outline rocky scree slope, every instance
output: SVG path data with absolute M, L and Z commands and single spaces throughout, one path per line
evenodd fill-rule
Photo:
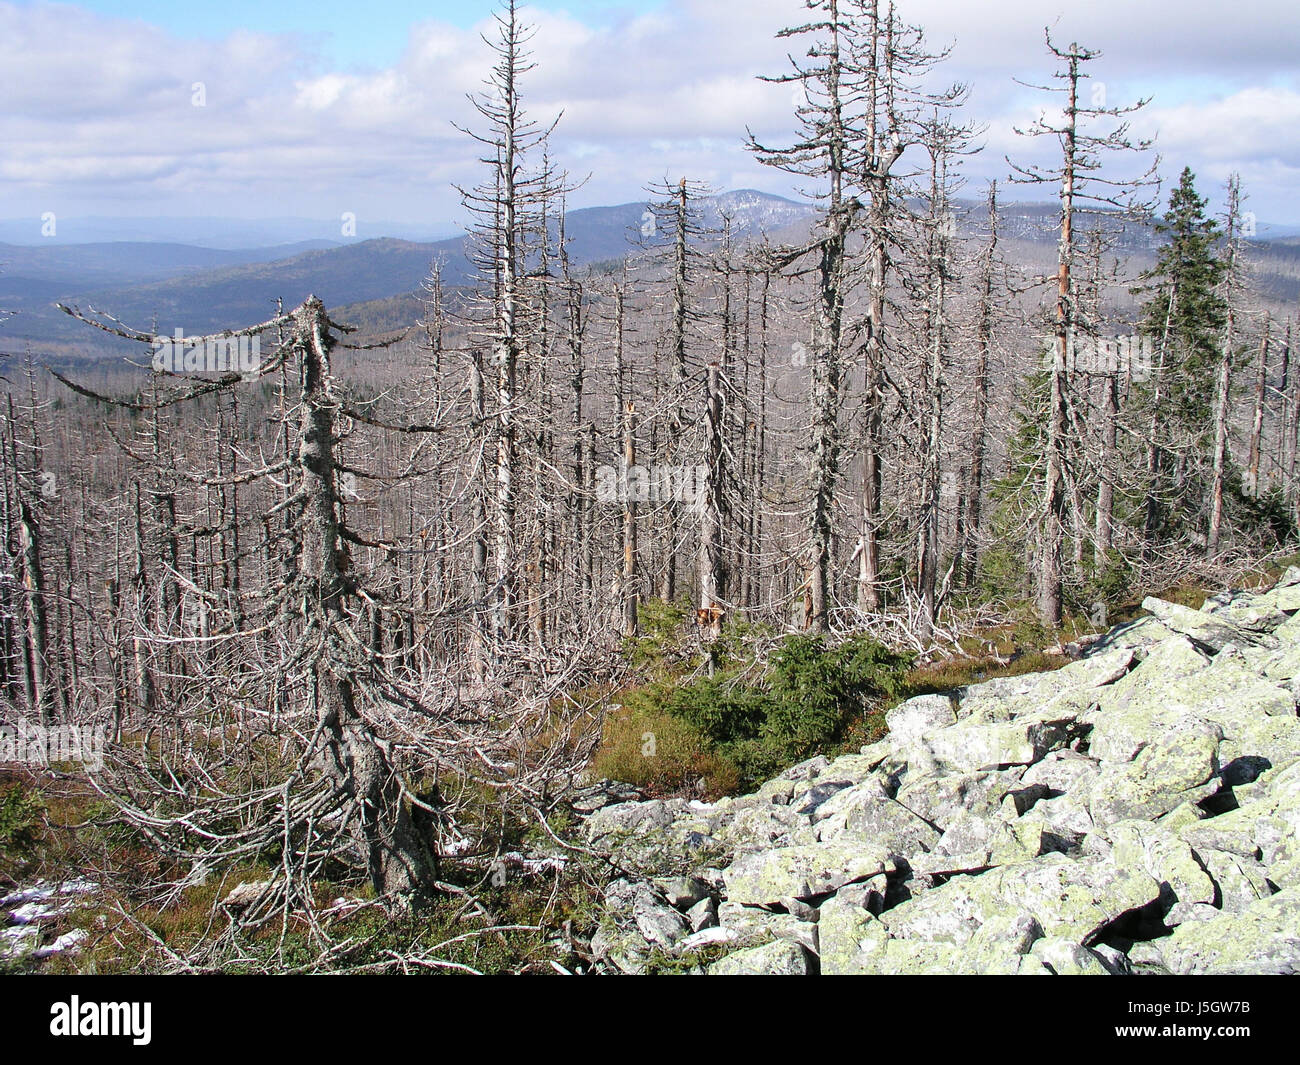
M 1198 611 L 1154 598 L 1143 603 L 1150 616 L 1113 630 L 1081 659 L 1053 672 L 998 680 L 910 700 L 888 713 L 888 737 L 856 754 L 798 764 L 750 795 L 709 804 L 683 800 L 621 801 L 618 790 L 584 822 L 587 836 L 624 874 L 606 885 L 601 923 L 592 940 L 593 955 L 612 971 L 729 974 L 993 974 L 1288 973 L 1300 970 L 1300 573 L 1293 567 L 1270 592 L 1223 592 Z

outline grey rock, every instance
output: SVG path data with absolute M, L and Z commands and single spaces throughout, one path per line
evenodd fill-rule
M 1155 819 L 1185 802 L 1197 802 L 1218 790 L 1220 729 L 1211 722 L 1188 716 L 1173 723 L 1166 730 L 1151 736 L 1131 763 L 1104 765 L 1092 791 L 1089 810 L 1095 824 L 1104 825 L 1131 818 Z
M 1263 643 L 1271 638 L 1266 635 L 1260 634 L 1211 614 L 1168 602 L 1153 596 L 1143 600 L 1142 607 L 1157 618 L 1167 627 L 1188 637 L 1194 643 L 1215 655 L 1229 644 Z
M 959 945 L 970 939 L 981 924 L 992 916 L 1009 909 L 1033 915 L 1048 935 L 1088 945 L 1118 916 L 1157 901 L 1161 887 L 1143 871 L 1120 867 L 1102 859 L 1071 859 L 1059 854 L 1048 854 L 1028 862 L 998 868 L 976 876 L 954 878 L 881 915 L 881 920 L 895 938 L 943 940 Z
M 905 745 L 932 730 L 954 724 L 957 719 L 951 698 L 943 693 L 913 697 L 886 713 L 886 720 L 891 738 L 896 745 Z
M 1071 750 L 1062 750 L 1049 753 L 1040 761 L 1023 772 L 1022 783 L 1026 786 L 1039 786 L 1048 789 L 1048 798 L 1069 795 L 1086 804 L 1092 787 L 1100 772 L 1100 766 L 1096 759 Z
M 993 818 L 964 814 L 953 820 L 933 850 L 942 855 L 969 855 L 981 853 L 988 857 L 983 865 L 1003 865 L 1036 857 L 1039 852 L 1036 845 L 1028 846 L 1007 823 Z M 927 865 L 926 872 L 932 871 Z M 919 868 L 913 863 L 913 869 Z
M 1092 947 L 1092 951 L 1111 975 L 1130 975 L 1132 971 L 1132 965 L 1128 956 L 1116 948 L 1108 944 L 1100 943 Z
M 815 923 L 819 920 L 819 909 L 795 898 L 788 897 L 779 901 L 780 905 L 784 907 L 787 913 L 801 921 Z
M 1057 975 L 1092 975 L 1105 976 L 1110 974 L 1107 968 L 1092 951 L 1068 940 L 1056 938 L 1041 940 L 1034 944 L 1032 955 Z
M 814 843 L 816 839 L 810 820 L 790 807 L 761 803 L 734 803 L 718 817 L 714 834 L 725 845 L 737 850 L 760 851 L 772 848 Z
M 883 782 L 877 777 L 870 775 L 850 787 L 838 791 L 815 809 L 810 816 L 814 825 L 836 818 L 835 826 L 818 828 L 818 838 L 829 838 L 828 834 L 841 830 L 849 812 L 857 807 L 865 805 L 869 806 L 881 801 L 887 801 L 891 798 Z
M 603 807 L 590 816 L 585 823 L 585 831 L 590 839 L 597 840 L 613 835 L 643 835 L 669 828 L 674 818 L 685 810 L 687 804 L 682 800 L 655 800 L 648 802 L 625 802 Z
M 990 724 L 982 724 L 969 719 L 943 730 L 931 733 L 914 741 L 908 749 L 909 758 L 927 759 L 941 766 L 962 771 L 973 771 L 1034 764 L 1050 751 L 1065 747 L 1071 738 L 1070 726 L 1074 720 L 1074 715 L 1059 717 L 1046 714 L 1040 717 L 1020 717 L 1012 721 Z
M 786 847 L 741 856 L 724 874 L 728 900 L 748 904 L 773 905 L 786 896 L 805 899 L 829 893 L 854 880 L 864 880 L 895 868 L 884 848 L 845 839 L 817 845 Z
M 903 856 L 922 853 L 930 849 L 939 838 L 939 832 L 934 827 L 901 804 L 889 798 L 865 798 L 824 823 L 819 834 L 822 841 L 844 841 L 859 840 L 876 845 L 892 856 Z
M 654 885 L 670 905 L 680 910 L 688 910 L 700 901 L 709 897 L 709 885 L 703 880 L 697 877 L 674 877 L 654 879 Z
M 1253 859 L 1214 850 L 1205 850 L 1199 854 L 1208 873 L 1218 890 L 1218 897 L 1215 901 L 1218 908 L 1230 913 L 1243 912 L 1256 902 L 1272 895 L 1265 868 Z
M 640 800 L 643 796 L 639 788 L 633 785 L 611 780 L 602 780 L 579 790 L 571 797 L 570 804 L 574 810 L 580 814 L 590 814 L 607 806 Z
M 716 902 L 711 898 L 705 898 L 698 902 L 688 910 L 686 917 L 692 933 L 696 933 L 706 929 L 717 927 L 719 920 Z
M 854 786 L 854 782 L 849 780 L 826 780 L 820 781 L 798 797 L 797 811 L 799 815 L 808 817 L 815 821 L 820 819 L 818 815 L 823 806 L 835 796 Z
M 960 815 L 994 816 L 1007 795 L 1020 787 L 1025 770 L 1019 766 L 1008 770 L 989 770 L 967 773 L 947 773 L 911 781 L 900 789 L 896 797 L 899 803 L 939 829 L 944 829 Z
M 789 940 L 803 945 L 815 953 L 818 948 L 818 929 L 816 924 L 805 921 L 792 914 L 726 901 L 719 906 L 719 918 L 721 926 L 734 932 L 740 945 L 751 946 L 773 938 Z
M 1112 858 L 1118 866 L 1139 868 L 1157 882 L 1167 885 L 1178 903 L 1186 905 L 1214 903 L 1219 894 L 1215 883 L 1191 847 L 1170 830 L 1148 821 L 1130 820 L 1111 825 L 1104 832 L 1113 844 Z
M 1164 922 L 1168 927 L 1173 928 L 1188 922 L 1205 921 L 1217 919 L 1222 911 L 1210 904 L 1197 902 L 1177 902 L 1163 917 Z
M 808 952 L 799 945 L 786 941 L 780 941 L 736 952 L 714 963 L 708 970 L 709 975 L 808 975 L 813 971 Z
M 1102 654 L 1114 649 L 1129 648 L 1143 654 L 1152 647 L 1175 635 L 1174 631 L 1160 622 L 1157 618 L 1148 615 L 1115 627 L 1089 648 L 1088 654 Z
M 1162 941 L 1159 950 L 1161 959 L 1172 972 L 1183 974 L 1194 973 L 1293 973 L 1300 970 L 1300 891 L 1288 889 L 1266 898 L 1258 899 L 1239 912 L 1222 914 L 1214 920 L 1182 923 L 1170 937 Z

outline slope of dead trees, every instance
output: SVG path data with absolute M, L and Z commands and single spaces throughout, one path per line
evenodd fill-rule
M 138 375 L 131 391 L 10 369 L 0 477 L 0 683 L 11 713 L 31 721 L 105 724 L 120 741 L 97 783 L 158 846 L 198 866 L 267 859 L 275 872 L 244 922 L 312 908 L 316 880 L 352 868 L 391 901 L 447 890 L 439 860 L 492 861 L 491 843 L 464 836 L 469 810 L 500 806 L 541 825 L 587 763 L 624 640 L 637 637 L 642 607 L 656 599 L 689 607 L 705 650 L 734 618 L 766 623 L 772 632 L 868 630 L 923 649 L 954 635 L 962 609 L 990 601 L 1034 601 L 1046 626 L 1130 589 L 1273 549 L 1295 530 L 1300 393 L 1286 312 L 1252 300 L 1239 187 L 1234 183 L 1225 230 L 1197 221 L 1208 278 L 1166 258 L 1141 277 L 1123 276 L 1123 249 L 1149 230 L 1151 175 L 1124 123 L 1136 106 L 1113 106 L 1086 85 L 1098 52 L 1047 42 L 1062 106 L 1027 130 L 1062 145 L 1059 164 L 1013 166 L 1012 180 L 1052 186 L 1062 194 L 1057 271 L 1039 278 L 1016 269 L 1001 230 L 997 185 L 979 210 L 962 207 L 960 165 L 980 135 L 961 120 L 964 86 L 930 89 L 945 56 L 877 0 L 807 0 L 810 22 L 784 32 L 803 57 L 769 78 L 800 90 L 791 143 L 749 143 L 759 161 L 801 178 L 819 198 L 818 220 L 803 243 L 777 246 L 729 218 L 704 226 L 708 189 L 682 177 L 653 185 L 636 249 L 619 265 L 581 269 L 570 260 L 563 220 L 570 180 L 550 163 L 551 125 L 531 120 L 522 104 L 530 37 L 509 3 L 499 18 L 488 90 L 476 100 L 483 181 L 461 192 L 473 219 L 475 286 L 448 291 L 432 265 L 422 321 L 397 338 L 354 340 L 317 299 L 216 336 L 188 338 L 168 368 Z M 87 323 L 159 353 L 173 340 L 93 311 L 64 308 Z

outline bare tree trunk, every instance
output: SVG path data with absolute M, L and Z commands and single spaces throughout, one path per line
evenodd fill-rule
M 51 674 L 51 654 L 45 585 L 46 581 L 42 558 L 42 534 L 39 517 L 25 486 L 17 448 L 16 424 L 13 400 L 11 395 L 8 400 L 11 463 L 15 473 L 15 495 L 18 524 L 18 579 L 23 588 L 23 613 L 25 640 L 26 686 L 27 707 L 36 714 L 41 725 L 47 727 L 53 723 L 55 699 Z
M 973 382 L 972 421 L 970 440 L 971 457 L 964 510 L 964 534 L 959 545 L 959 561 L 967 587 L 973 586 L 978 574 L 980 551 L 984 465 L 987 443 L 990 362 L 994 319 L 993 276 L 998 244 L 997 185 L 995 181 L 990 187 L 988 199 L 989 241 L 985 248 L 980 269 L 976 335 L 977 359 Z
M 1291 322 L 1287 320 L 1281 358 L 1279 437 L 1277 451 L 1280 475 L 1283 483 L 1284 496 L 1289 502 L 1294 496 L 1294 475 L 1296 451 L 1296 422 L 1292 392 L 1296 391 L 1293 379 L 1295 375 L 1291 365 Z
M 1229 422 L 1235 337 L 1235 287 L 1237 279 L 1239 248 L 1240 181 L 1234 173 L 1229 182 L 1228 222 L 1226 236 L 1228 247 L 1228 261 L 1225 274 L 1226 302 L 1226 318 L 1218 372 L 1214 417 L 1214 438 L 1206 551 L 1207 558 L 1214 558 L 1219 554 L 1223 523 L 1226 470 L 1229 454 Z
M 1096 513 L 1095 518 L 1094 565 L 1099 568 L 1103 567 L 1113 546 L 1114 479 L 1117 456 L 1117 435 L 1119 400 L 1118 394 L 1119 384 L 1117 374 L 1104 374 L 1101 379 L 1102 400 L 1100 409 L 1101 429 L 1101 449 Z
M 408 897 L 427 890 L 434 880 L 434 857 L 413 823 L 398 772 L 358 706 L 356 675 L 366 666 L 356 660 L 356 645 L 343 637 L 350 623 L 344 604 L 352 596 L 349 553 L 339 525 L 335 413 L 339 405 L 330 388 L 329 352 L 332 345 L 329 320 L 320 301 L 311 299 L 296 312 L 297 348 L 303 361 L 300 434 L 297 468 L 303 537 L 297 576 L 307 623 L 304 645 L 318 648 L 312 659 L 314 711 L 323 745 L 323 767 L 350 802 L 358 839 L 366 854 L 369 877 L 377 893 Z
M 482 684 L 486 676 L 488 628 L 487 619 L 488 575 L 488 519 L 486 502 L 483 489 L 477 485 L 472 491 L 471 515 L 472 533 L 470 580 L 473 609 L 470 642 L 471 665 L 476 681 Z M 482 424 L 486 416 L 485 383 L 482 356 L 478 348 L 471 352 L 470 381 L 470 404 L 476 424 Z
M 1168 347 L 1171 338 L 1173 317 L 1177 298 L 1177 289 L 1171 286 L 1155 368 L 1150 424 L 1147 442 L 1147 491 L 1145 505 L 1143 540 L 1143 561 L 1147 566 L 1151 563 L 1163 513 L 1163 491 L 1166 457 L 1160 443 L 1161 412 Z
M 1248 464 L 1246 480 L 1246 487 L 1251 496 L 1257 499 L 1260 495 L 1260 471 L 1261 445 L 1265 405 L 1265 399 L 1268 365 L 1268 351 L 1270 338 L 1271 316 L 1267 316 L 1259 350 L 1255 385 L 1253 417 L 1249 443 Z
M 719 363 L 711 362 L 708 368 L 706 419 L 707 444 L 706 483 L 702 486 L 695 482 L 697 492 L 702 490 L 702 497 L 696 501 L 700 509 L 700 607 L 712 638 L 719 637 L 727 587 L 727 574 L 722 539 L 722 526 L 725 510 L 723 424 L 725 414 Z
M 146 563 L 142 510 L 139 484 L 135 488 L 135 563 L 132 579 L 136 608 L 136 617 L 142 621 L 148 616 L 147 605 L 149 594 L 148 575 Z M 157 693 L 149 660 L 147 643 L 142 633 L 138 632 L 133 636 L 133 657 L 138 705 L 145 709 L 147 716 L 152 716 L 158 705 Z
M 1061 562 L 1065 505 L 1064 465 L 1065 457 L 1067 354 L 1073 327 L 1071 272 L 1073 261 L 1073 207 L 1075 143 L 1072 120 L 1065 149 L 1065 177 L 1062 188 L 1062 222 L 1059 251 L 1058 284 L 1055 324 L 1055 351 L 1050 376 L 1050 395 L 1047 416 L 1047 431 L 1038 584 L 1038 606 L 1041 619 L 1047 626 L 1060 627 L 1063 609 Z M 1077 103 L 1077 82 L 1072 79 L 1068 114 L 1072 115 Z
M 688 241 L 689 223 L 687 182 L 683 177 L 679 182 L 673 207 L 674 231 L 673 258 L 673 297 L 671 339 L 671 382 L 672 406 L 666 452 L 670 465 L 680 465 L 684 457 L 682 445 L 689 421 L 685 406 L 688 383 L 687 360 L 687 332 L 689 285 L 688 262 Z M 675 600 L 677 592 L 677 545 L 680 527 L 679 502 L 669 499 L 664 505 L 665 522 L 664 565 L 661 580 L 660 596 L 666 603 Z
M 637 464 L 635 406 L 631 398 L 625 357 L 626 323 L 626 277 L 615 289 L 614 349 L 615 367 L 615 398 L 619 419 L 619 439 L 624 469 L 630 469 Z M 637 504 L 628 492 L 622 501 L 621 516 L 622 563 L 619 581 L 621 634 L 626 637 L 635 637 L 637 633 L 639 600 L 637 549 Z
M 813 356 L 811 395 L 813 424 L 810 562 L 804 626 L 814 632 L 825 632 L 828 620 L 836 484 L 838 479 L 840 445 L 838 424 L 841 403 L 840 358 L 843 306 L 842 282 L 848 215 L 839 201 L 839 177 L 837 173 L 830 217 L 820 256 L 819 289 L 811 339 Z

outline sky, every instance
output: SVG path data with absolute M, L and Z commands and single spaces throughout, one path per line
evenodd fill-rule
M 233 0 L 196 5 L 163 0 L 94 0 L 71 4 L 0 1 L 0 38 L 8 45 L 0 73 L 0 219 L 26 219 L 122 216 L 354 219 L 358 237 L 381 219 L 448 228 L 465 220 L 455 185 L 473 185 L 486 174 L 473 141 L 455 127 L 477 123 L 466 95 L 481 90 L 493 56 L 484 41 L 496 5 L 482 0 Z M 981 124 L 983 151 L 963 161 L 968 196 L 981 196 L 987 180 L 1008 177 L 1007 155 L 1019 162 L 1050 162 L 1052 145 L 1016 135 L 1044 106 L 1044 94 L 1018 82 L 1048 82 L 1053 68 L 1043 33 L 1103 52 L 1091 68 L 1110 105 L 1152 98 L 1132 119 L 1135 136 L 1156 136 L 1166 191 L 1186 164 L 1215 202 L 1231 172 L 1240 172 L 1249 208 L 1263 221 L 1300 226 L 1300 18 L 1293 1 L 1129 0 L 897 0 L 901 17 L 924 28 L 931 46 L 952 49 L 933 81 L 970 84 L 969 117 Z M 551 142 L 555 162 L 584 183 L 570 198 L 570 207 L 636 201 L 657 180 L 687 176 L 719 189 L 755 188 L 790 196 L 800 188 L 788 176 L 759 165 L 744 145 L 746 130 L 781 143 L 794 134 L 791 88 L 758 80 L 787 68 L 789 44 L 774 37 L 780 27 L 805 20 L 802 0 L 538 0 L 520 9 L 535 31 L 522 91 L 528 114 L 544 123 L 562 115 Z

